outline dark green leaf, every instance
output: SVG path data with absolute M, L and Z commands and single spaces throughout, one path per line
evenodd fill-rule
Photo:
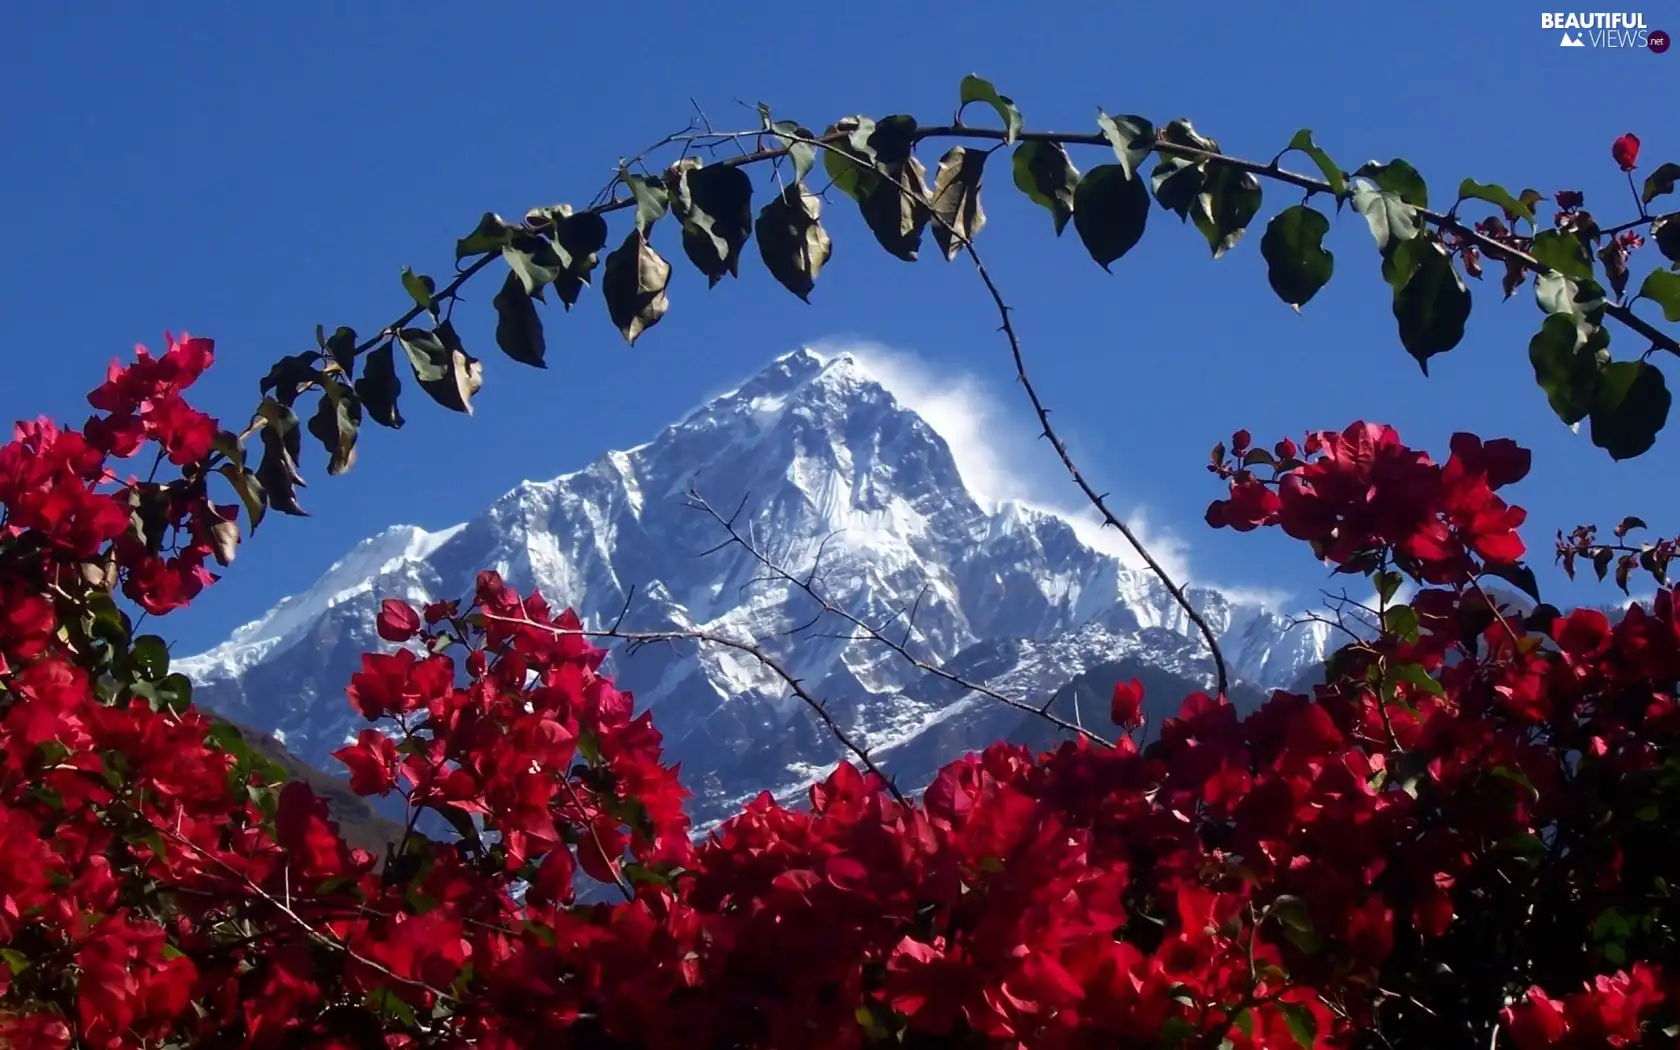
M 808 302 L 815 280 L 831 254 L 831 240 L 820 223 L 821 200 L 800 183 L 789 186 L 762 209 L 756 222 L 756 233 L 762 259 L 772 276 L 802 300 Z
M 566 310 L 575 304 L 583 287 L 589 284 L 591 274 L 598 263 L 598 254 L 606 246 L 609 230 L 602 216 L 592 211 L 572 214 L 569 206 L 561 205 L 551 211 L 552 238 L 555 249 L 565 263 L 564 271 L 554 280 L 554 286 Z
M 324 383 L 315 413 L 308 424 L 309 432 L 319 440 L 330 456 L 328 471 L 329 475 L 342 474 L 352 466 L 355 460 L 357 438 L 362 417 L 361 404 L 354 390 L 348 384 L 334 380 Z
M 669 191 L 659 180 L 650 176 L 631 173 L 621 165 L 620 177 L 629 188 L 636 206 L 635 221 L 636 231 L 644 233 L 668 212 L 669 205 Z
M 1538 275 L 1535 282 L 1536 302 L 1545 313 L 1563 313 L 1595 325 L 1601 322 L 1606 303 L 1603 288 L 1591 279 L 1577 281 L 1554 271 Z
M 1484 567 L 1484 575 L 1491 575 L 1503 580 L 1516 587 L 1538 604 L 1541 600 L 1536 576 L 1532 569 L 1519 563 L 1507 564 L 1491 564 Z
M 738 167 L 715 165 L 688 169 L 679 176 L 672 208 L 683 228 L 683 243 L 686 254 L 713 286 L 725 275 L 738 276 L 740 251 L 750 237 L 752 228 L 751 179 Z
M 1584 341 L 1580 324 L 1568 313 L 1553 313 L 1546 318 L 1540 331 L 1530 340 L 1529 353 L 1537 383 L 1545 393 L 1553 410 L 1566 425 L 1573 426 L 1588 414 L 1598 382 L 1602 363 Z
M 1416 208 L 1428 208 L 1428 192 L 1424 180 L 1414 167 L 1404 160 L 1396 158 L 1387 164 L 1381 164 L 1370 160 L 1353 174 L 1372 180 L 1378 188 L 1398 195 L 1402 200 Z
M 512 271 L 520 280 L 527 295 L 541 298 L 543 287 L 556 280 L 565 268 L 565 264 L 552 242 L 539 234 L 521 233 L 513 236 L 501 250 Z
M 1269 223 L 1260 245 L 1261 254 L 1267 263 L 1269 283 L 1279 298 L 1298 312 L 1331 278 L 1333 271 L 1333 254 L 1321 244 L 1330 227 L 1329 221 L 1322 213 L 1304 205 L 1294 205 L 1275 216 Z
M 1418 233 L 1417 211 L 1414 206 L 1404 201 L 1398 193 L 1363 182 L 1355 182 L 1352 194 L 1352 204 L 1356 212 L 1364 216 L 1380 251 L 1387 253 L 1393 244 L 1412 241 Z
M 1182 221 L 1187 220 L 1199 200 L 1207 173 L 1206 158 L 1179 155 L 1168 150 L 1160 154 L 1151 177 L 1155 196 L 1161 206 L 1178 214 Z M 1157 150 L 1163 144 L 1212 153 L 1218 153 L 1218 142 L 1197 133 L 1188 119 L 1178 118 L 1159 131 L 1157 137 Z
M 1075 191 L 1073 217 L 1076 231 L 1093 259 L 1106 271 L 1138 243 L 1143 235 L 1150 208 L 1150 195 L 1141 175 L 1128 175 L 1126 165 L 1115 163 L 1096 166 L 1081 179 Z
M 1483 184 L 1467 178 L 1461 182 L 1458 192 L 1459 199 L 1477 199 L 1500 206 L 1504 212 L 1530 221 L 1534 221 L 1534 214 L 1529 203 L 1514 197 L 1503 187 L 1497 184 Z
M 641 229 L 633 229 L 618 248 L 608 255 L 605 261 L 602 291 L 612 321 L 632 347 L 643 331 L 658 323 L 668 308 L 666 293 L 671 267 L 651 246 Z
M 873 189 L 880 177 L 875 168 L 875 155 L 868 143 L 875 130 L 875 121 L 866 117 L 847 117 L 829 127 L 825 133 L 824 138 L 839 134 L 844 138 L 825 144 L 822 150 L 825 171 L 836 187 L 860 203 Z
M 898 114 L 885 117 L 878 121 L 866 140 L 877 164 L 890 170 L 894 166 L 909 162 L 915 144 L 918 125 L 914 118 L 908 115 Z
M 474 232 L 458 240 L 456 252 L 457 260 L 470 256 L 498 250 L 507 243 L 511 235 L 513 228 L 493 212 L 485 212 Z
M 528 295 L 519 277 L 511 271 L 493 301 L 497 314 L 496 340 L 498 345 L 508 357 L 518 362 L 540 368 L 545 368 L 546 343 L 541 319 L 538 315 L 533 297 Z
M 435 283 L 430 276 L 416 275 L 411 268 L 404 267 L 401 274 L 402 284 L 417 306 L 432 313 L 436 317 L 436 306 L 433 300 L 436 288 Z
M 482 367 L 480 362 L 465 351 L 450 321 L 444 320 L 438 324 L 433 334 L 434 341 L 443 349 L 443 374 L 435 378 L 428 378 L 416 372 L 421 388 L 435 401 L 443 407 L 470 415 L 472 411 L 471 399 L 482 386 Z
M 1155 145 L 1155 130 L 1149 120 L 1133 115 L 1111 116 L 1098 108 L 1098 126 L 1110 143 L 1127 178 L 1139 177 L 1141 164 L 1153 152 Z
M 172 673 L 155 683 L 154 696 L 158 710 L 165 710 L 178 714 L 185 712 L 190 707 L 192 700 L 192 683 L 184 674 Z
M 436 333 L 416 328 L 406 328 L 397 332 L 397 341 L 407 355 L 416 378 L 423 383 L 440 381 L 447 376 L 450 365 L 449 351 Z
M 1669 215 L 1660 217 L 1653 222 L 1651 227 L 1652 237 L 1662 254 L 1672 263 L 1680 264 L 1680 216 Z
M 1648 176 L 1644 184 L 1641 201 L 1648 204 L 1659 196 L 1671 193 L 1680 177 L 1680 164 L 1669 162 L 1661 165 Z
M 891 254 L 911 263 L 917 259 L 924 229 L 930 220 L 929 191 L 925 181 L 925 171 L 918 158 L 912 157 L 905 163 L 890 166 L 880 174 L 860 201 L 860 211 L 879 243 Z
M 1017 187 L 1031 199 L 1052 213 L 1056 234 L 1060 235 L 1074 211 L 1074 195 L 1080 176 L 1065 149 L 1060 144 L 1030 140 L 1015 148 L 1012 160 L 1014 181 Z
M 398 409 L 397 399 L 401 391 L 401 383 L 394 369 L 394 349 L 391 342 L 387 342 L 368 355 L 363 376 L 355 381 L 356 394 L 374 421 L 387 428 L 400 429 L 405 422 Z
M 266 511 L 266 500 L 262 484 L 253 472 L 235 463 L 224 463 L 216 469 L 229 482 L 245 508 L 252 535 L 261 522 Z
M 1552 269 L 1569 277 L 1579 280 L 1590 279 L 1593 273 L 1591 256 L 1585 243 L 1573 233 L 1554 229 L 1540 232 L 1534 237 L 1531 252 L 1535 259 Z
M 321 374 L 314 365 L 322 359 L 321 353 L 310 351 L 280 358 L 259 383 L 260 394 L 267 395 L 272 392 L 275 399 L 287 406 L 294 404 L 299 394 L 320 382 Z
M 1347 191 L 1346 176 L 1322 148 L 1318 147 L 1313 140 L 1313 133 L 1311 129 L 1301 129 L 1291 139 L 1288 148 L 1306 154 L 1318 168 L 1334 194 L 1339 198 L 1345 195 Z
M 1262 192 L 1258 179 L 1250 173 L 1229 165 L 1218 165 L 1207 171 L 1192 218 L 1207 240 L 1216 259 L 1230 250 L 1241 238 L 1261 206 Z
M 346 326 L 338 326 L 332 335 L 324 338 L 322 331 L 318 325 L 317 332 L 318 341 L 329 359 L 344 369 L 347 375 L 352 372 L 357 351 L 357 336 L 355 330 Z
M 984 225 L 985 217 L 979 194 L 984 165 L 990 152 L 955 145 L 941 158 L 936 173 L 930 209 L 934 217 L 933 234 L 946 259 L 951 261 L 961 251 L 963 241 L 972 239 Z
M 265 451 L 255 473 L 271 508 L 292 516 L 308 516 L 298 503 L 296 488 L 306 487 L 297 465 L 301 450 L 301 438 L 297 417 L 291 408 L 271 399 L 265 399 L 257 411 L 262 420 L 259 434 Z
M 808 129 L 792 121 L 778 121 L 771 125 L 776 134 L 780 146 L 788 151 L 788 156 L 793 165 L 796 182 L 802 182 L 815 164 L 817 147 L 811 143 L 816 136 Z
M 160 680 L 168 674 L 170 660 L 167 643 L 160 636 L 148 634 L 134 639 L 131 646 L 129 662 L 134 673 L 143 680 L 152 681 Z
M 1593 399 L 1591 413 L 1591 438 L 1595 446 L 1605 449 L 1616 461 L 1634 458 L 1649 450 L 1665 424 L 1671 401 L 1662 373 L 1655 367 L 1641 360 L 1609 363 L 1604 369 Z
M 1641 286 L 1638 297 L 1650 300 L 1656 303 L 1662 308 L 1665 319 L 1671 322 L 1680 322 L 1680 274 L 1662 270 L 1656 270 L 1649 273 Z
M 980 102 L 991 106 L 1003 122 L 1006 135 L 1005 143 L 1012 144 L 1018 136 L 1023 126 L 1022 114 L 1011 98 L 998 93 L 991 82 L 970 73 L 962 79 L 959 89 L 960 97 L 960 106 L 964 108 L 971 103 Z
M 1427 375 L 1429 357 L 1452 350 L 1463 338 L 1465 325 L 1471 310 L 1471 294 L 1456 271 L 1447 252 L 1424 234 L 1399 244 L 1393 254 L 1396 280 L 1393 307 L 1402 343 Z
M 1286 1024 L 1293 1038 L 1305 1050 L 1313 1050 L 1316 1044 L 1318 1031 L 1317 1019 L 1309 1007 L 1303 1004 L 1294 1002 L 1280 1002 L 1279 1006 L 1283 1012 Z
M 1385 604 L 1391 601 L 1405 580 L 1404 575 L 1398 572 L 1386 571 L 1376 573 L 1373 578 L 1376 585 L 1380 603 Z

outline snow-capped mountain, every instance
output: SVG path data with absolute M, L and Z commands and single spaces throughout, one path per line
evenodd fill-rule
M 1020 503 L 982 505 L 965 485 L 947 442 L 852 356 L 801 351 L 780 358 L 739 388 L 710 401 L 642 446 L 605 455 L 581 471 L 516 487 L 472 521 L 437 533 L 400 525 L 362 542 L 314 583 L 208 652 L 178 662 L 203 705 L 278 735 L 290 750 L 320 769 L 336 769 L 328 755 L 361 727 L 343 692 L 362 652 L 382 647 L 372 624 L 380 600 L 469 596 L 478 570 L 493 567 L 522 591 L 539 588 L 553 606 L 571 605 L 592 626 L 622 618 L 623 630 L 701 630 L 752 640 L 785 664 L 906 787 L 919 787 L 940 763 L 1015 732 L 1023 713 L 925 672 L 833 617 L 796 632 L 819 611 L 807 594 L 787 582 L 764 581 L 765 568 L 738 544 L 700 556 L 729 537 L 716 520 L 687 504 L 690 489 L 725 515 L 742 506 L 736 525 L 774 563 L 803 576 L 822 549 L 816 583 L 830 603 L 877 625 L 916 609 L 909 647 L 917 659 L 1019 699 L 1046 698 L 1089 669 L 1129 658 L 1201 683 L 1210 680 L 1211 662 L 1187 620 L 1158 581 L 1083 542 L 1070 520 Z M 668 758 L 680 760 L 700 824 L 760 790 L 795 792 L 841 758 L 839 746 L 778 677 L 738 650 L 682 644 L 614 654 L 612 670 L 665 734 Z M 1257 689 L 1291 686 L 1326 653 L 1326 634 L 1317 623 L 1294 628 L 1276 611 L 1197 587 L 1190 596 L 1217 631 L 1232 674 Z

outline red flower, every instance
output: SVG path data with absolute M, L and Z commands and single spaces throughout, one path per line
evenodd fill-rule
M 1143 721 L 1141 710 L 1144 690 L 1140 680 L 1135 677 L 1128 682 L 1120 682 L 1115 685 L 1111 701 L 1111 720 L 1118 726 L 1129 729 L 1142 725 Z
M 357 742 L 333 752 L 333 756 L 343 763 L 349 771 L 351 789 L 360 795 L 387 795 L 396 783 L 396 771 L 399 758 L 394 742 L 384 734 L 374 729 L 364 729 L 358 735 Z
M 1636 167 L 1641 143 L 1638 137 L 1631 132 L 1618 137 L 1612 145 L 1612 157 L 1624 172 L 1632 171 Z
M 386 599 L 382 603 L 376 619 L 376 632 L 380 638 L 395 643 L 405 643 L 411 639 L 419 632 L 421 625 L 420 617 L 410 605 L 397 599 Z

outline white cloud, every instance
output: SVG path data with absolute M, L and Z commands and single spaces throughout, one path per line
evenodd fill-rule
M 910 353 L 862 339 L 832 337 L 807 348 L 826 359 L 846 352 L 944 438 L 971 493 L 984 504 L 1013 501 L 1065 517 L 1086 544 L 1115 556 L 1128 566 L 1141 567 L 1143 562 L 1116 529 L 1102 527 L 1100 515 L 1087 502 L 1070 500 L 1069 495 L 1079 496 L 1025 408 L 1015 408 L 999 397 L 994 387 L 973 373 L 936 371 Z M 1176 582 L 1190 579 L 1187 543 L 1171 529 L 1152 525 L 1146 508 L 1110 502 L 1111 507 Z

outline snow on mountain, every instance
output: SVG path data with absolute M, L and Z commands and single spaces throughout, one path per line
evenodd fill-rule
M 1127 658 L 1205 683 L 1212 665 L 1186 617 L 1156 579 L 1085 543 L 1074 521 L 1016 501 L 983 506 L 965 485 L 948 443 L 853 356 L 802 350 L 779 358 L 744 385 L 705 404 L 645 444 L 605 455 L 581 471 L 516 487 L 471 521 L 436 533 L 399 525 L 361 543 L 314 583 L 208 652 L 178 661 L 205 706 L 279 735 L 304 761 L 331 770 L 330 753 L 361 728 L 343 693 L 362 652 L 384 647 L 372 630 L 376 605 L 389 596 L 417 601 L 469 595 L 477 571 L 493 567 L 523 592 L 534 588 L 596 625 L 624 615 L 625 630 L 698 629 L 756 641 L 826 700 L 836 720 L 912 787 L 942 762 L 1011 733 L 1022 713 L 922 671 L 838 621 L 795 632 L 819 610 L 798 587 L 763 580 L 763 567 L 738 545 L 700 556 L 727 537 L 715 520 L 685 504 L 691 488 L 726 515 L 741 505 L 737 526 L 778 566 L 807 573 L 821 549 L 818 585 L 829 602 L 875 624 L 917 607 L 910 647 L 917 658 L 1018 698 L 1047 697 L 1087 670 Z M 786 795 L 828 771 L 843 752 L 783 683 L 746 653 L 677 644 L 614 654 L 612 672 L 654 716 L 695 798 L 696 821 L 712 820 L 762 788 Z M 1203 587 L 1190 596 L 1217 632 L 1233 675 L 1258 689 L 1290 686 L 1328 650 L 1322 624 L 1297 626 L 1274 610 Z

